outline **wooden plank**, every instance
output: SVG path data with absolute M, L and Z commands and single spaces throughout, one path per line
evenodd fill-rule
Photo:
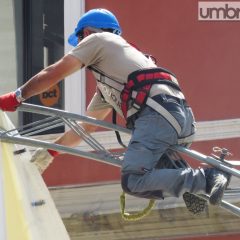
M 209 206 L 207 212 L 199 216 L 193 216 L 188 212 L 182 199 L 172 198 L 168 198 L 162 201 L 157 201 L 156 206 L 149 216 L 137 222 L 126 222 L 120 217 L 119 196 L 121 193 L 121 187 L 119 183 L 113 183 L 111 184 L 100 184 L 93 186 L 76 186 L 61 188 L 51 188 L 50 192 L 63 219 L 65 225 L 70 235 L 71 239 L 76 240 L 82 240 L 109 239 L 113 240 L 118 239 L 166 239 L 205 235 L 217 234 L 240 233 L 239 225 L 240 223 L 240 218 L 237 217 L 218 207 Z M 148 201 L 130 196 L 127 196 L 127 211 L 140 210 L 144 208 Z M 240 206 L 240 194 L 232 196 L 226 196 L 224 199 Z M 238 183 L 236 178 L 233 178 L 230 187 L 236 187 Z

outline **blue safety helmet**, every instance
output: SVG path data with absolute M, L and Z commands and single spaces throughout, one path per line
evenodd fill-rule
M 69 36 L 68 41 L 69 44 L 75 47 L 78 43 L 78 35 L 80 31 L 81 31 L 86 27 L 92 27 L 102 29 L 100 28 L 107 29 L 113 29 L 113 33 L 118 34 L 116 35 L 121 35 L 122 31 L 118 21 L 114 14 L 111 12 L 105 9 L 92 9 L 85 13 L 80 19 L 73 33 Z

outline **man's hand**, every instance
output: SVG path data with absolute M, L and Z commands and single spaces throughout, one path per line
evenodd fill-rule
M 47 149 L 39 148 L 34 152 L 30 161 L 30 162 L 34 163 L 41 174 L 45 171 L 52 162 L 54 158 L 49 152 Z M 56 155 L 56 153 L 54 150 L 53 153 L 54 151 Z
M 16 109 L 21 103 L 21 101 L 18 101 L 16 94 L 16 92 L 12 92 L 5 94 L 1 96 L 0 97 L 0 109 L 2 109 L 4 111 L 8 111 L 12 112 L 16 110 Z

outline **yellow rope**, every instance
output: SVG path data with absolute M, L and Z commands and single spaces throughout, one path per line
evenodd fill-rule
M 136 213 L 126 213 L 125 210 L 125 193 L 123 192 L 120 197 L 121 214 L 123 219 L 127 221 L 137 221 L 143 218 L 148 215 L 154 206 L 155 202 L 155 200 L 151 199 L 147 207 L 141 211 Z

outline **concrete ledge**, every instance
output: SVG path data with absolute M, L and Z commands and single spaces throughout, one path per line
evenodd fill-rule
M 119 183 L 87 186 L 73 186 L 61 188 L 55 188 L 49 189 L 71 238 L 76 240 L 117 239 L 172 239 L 176 237 L 179 239 L 186 239 L 187 236 L 192 236 L 233 233 L 239 233 L 240 239 L 240 231 L 239 226 L 240 222 L 239 218 L 218 207 L 209 206 L 206 212 L 199 216 L 194 216 L 190 214 L 186 208 L 182 198 L 168 198 L 162 201 L 157 201 L 156 207 L 148 216 L 141 220 L 136 222 L 126 222 L 121 218 L 120 211 L 119 197 L 122 191 Z M 127 196 L 127 211 L 138 211 L 143 209 L 147 205 L 148 200 L 136 198 L 131 196 Z M 240 206 L 240 195 L 235 196 L 228 196 L 224 199 Z M 232 180 L 230 187 L 237 187 L 237 179 Z

